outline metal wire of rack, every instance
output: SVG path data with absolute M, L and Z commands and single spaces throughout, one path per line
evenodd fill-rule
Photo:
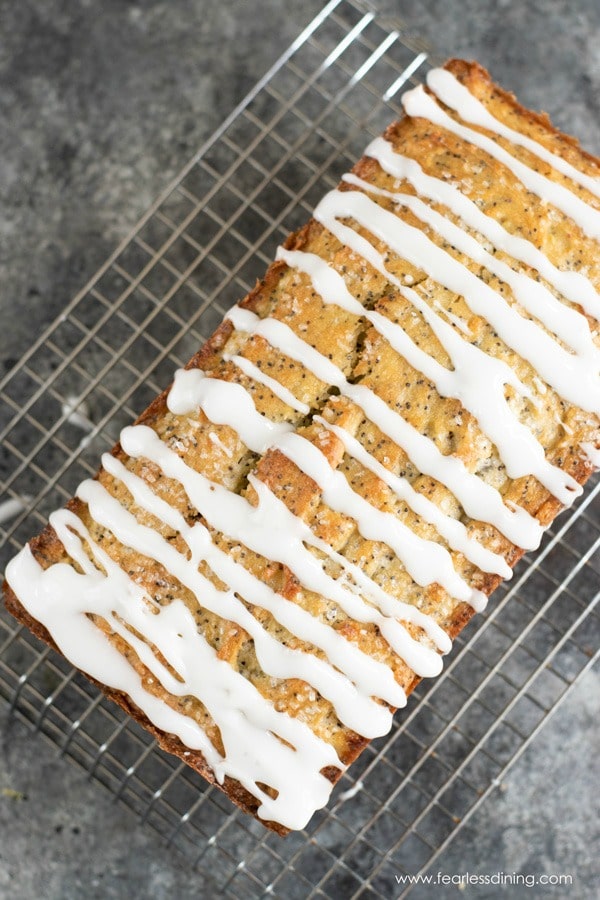
M 305 831 L 282 840 L 239 812 L 224 797 L 183 764 L 160 751 L 145 732 L 116 709 L 64 661 L 0 612 L 0 693 L 17 715 L 43 734 L 191 860 L 213 891 L 225 897 L 404 897 L 395 875 L 424 873 L 489 794 L 597 656 L 600 513 L 598 480 L 578 507 L 549 530 L 536 560 L 522 559 L 512 583 L 499 590 L 487 611 L 459 637 L 443 675 L 433 683 L 423 683 L 390 735 L 373 743 L 337 786 L 330 807 L 315 816 Z M 383 22 L 361 0 L 331 0 L 171 184 L 97 274 L 0 383 L 0 462 L 5 518 L 0 526 L 1 566 L 95 468 L 98 456 L 207 338 L 230 305 L 245 295 L 272 257 L 278 242 L 306 219 L 316 201 L 354 161 L 368 140 L 398 114 L 397 93 L 428 64 L 424 46 Z

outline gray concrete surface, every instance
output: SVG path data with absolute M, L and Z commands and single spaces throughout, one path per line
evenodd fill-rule
M 289 16 L 280 0 L 179 0 L 142 2 L 74 0 L 2 0 L 0 7 L 0 206 L 0 363 L 8 369 L 29 344 L 32 333 L 55 316 L 141 214 L 154 197 L 322 4 L 297 3 Z M 6 716 L 0 705 L 0 897 L 12 900 L 102 898 L 201 898 L 209 895 L 182 859 L 172 856 L 153 834 L 76 769 L 56 757 L 54 749 Z M 572 873 L 575 887 L 552 895 L 595 899 L 599 884 L 597 808 L 599 691 L 597 675 L 590 673 L 511 772 L 505 784 L 462 831 L 435 867 L 447 873 L 513 871 Z M 600 4 L 595 0 L 538 0 L 534 2 L 458 0 L 400 3 L 381 0 L 383 13 L 402 16 L 410 32 L 426 37 L 439 54 L 476 57 L 532 107 L 545 108 L 560 127 L 578 134 L 586 147 L 600 151 Z M 485 897 L 545 896 L 541 889 L 490 888 L 415 890 L 415 897 Z

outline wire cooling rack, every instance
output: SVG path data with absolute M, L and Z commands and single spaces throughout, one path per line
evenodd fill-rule
M 395 876 L 424 872 L 493 789 L 593 661 L 599 633 L 598 600 L 600 509 L 597 484 L 573 512 L 547 533 L 541 553 L 520 563 L 512 583 L 498 591 L 488 609 L 459 639 L 441 677 L 418 688 L 390 736 L 374 742 L 339 783 L 328 809 L 317 814 L 304 832 L 281 839 L 233 808 L 227 799 L 179 761 L 161 752 L 143 730 L 126 718 L 71 667 L 0 611 L 0 694 L 18 715 L 48 738 L 184 854 L 205 877 L 206 892 L 233 898 L 404 897 Z M 1 566 L 73 492 L 78 483 L 96 470 L 98 456 L 208 337 L 228 307 L 246 294 L 272 257 L 277 243 L 307 218 L 317 200 L 359 156 L 367 141 L 399 113 L 398 92 L 427 66 L 426 49 L 377 18 L 372 10 L 355 0 L 334 0 L 317 16 L 142 219 L 134 231 L 0 385 L 0 471 L 3 481 Z

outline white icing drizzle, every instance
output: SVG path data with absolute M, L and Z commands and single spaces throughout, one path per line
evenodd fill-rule
M 330 428 L 342 441 L 347 451 L 391 487 L 400 499 L 408 503 L 414 511 L 436 527 L 454 549 L 458 549 L 484 571 L 495 572 L 509 578 L 513 573 L 501 555 L 492 553 L 475 541 L 468 538 L 464 526 L 444 514 L 439 508 L 413 489 L 407 481 L 392 475 L 380 464 L 354 439 L 340 428 Z M 289 251 L 279 248 L 277 256 L 289 265 L 310 276 L 313 286 L 325 302 L 335 304 L 354 314 L 365 318 L 402 353 L 417 366 L 426 357 L 428 362 L 434 364 L 433 360 L 416 347 L 400 326 L 388 320 L 381 314 L 367 310 L 351 295 L 342 276 L 315 254 L 298 251 Z M 450 378 L 456 374 L 436 364 L 435 373 Z M 509 383 L 514 383 L 513 373 L 506 367 L 502 371 Z M 427 306 L 419 298 L 418 308 Z M 320 416 L 315 419 L 330 427 Z M 482 375 L 476 368 L 475 372 L 478 378 Z M 455 333 L 449 329 L 452 338 Z
M 421 585 L 440 583 L 454 598 L 471 601 L 472 590 L 454 570 L 450 556 L 443 546 L 421 538 L 390 513 L 385 513 L 377 509 L 352 489 L 343 475 L 333 470 L 320 450 L 308 440 L 294 433 L 273 437 L 271 429 L 275 424 L 258 413 L 250 395 L 238 384 L 205 377 L 201 370 L 179 370 L 167 400 L 169 410 L 183 414 L 200 405 L 204 409 L 218 410 L 219 424 L 227 424 L 236 429 L 244 442 L 250 449 L 262 454 L 270 447 L 277 448 L 315 481 L 322 490 L 325 503 L 335 510 L 350 516 L 356 520 L 360 532 L 366 539 L 385 542 L 394 551 L 414 580 Z M 268 542 L 259 552 L 269 556 Z M 240 536 L 240 540 L 247 544 L 247 540 Z
M 170 411 L 176 414 L 186 414 L 199 407 L 213 424 L 228 425 L 236 431 L 244 444 L 254 451 L 263 454 L 276 438 L 293 430 L 293 426 L 287 423 L 276 423 L 258 413 L 250 395 L 243 386 L 234 382 L 224 382 L 206 376 L 202 369 L 179 369 L 175 374 L 174 384 L 168 396 L 167 405 Z M 231 425 L 229 408 L 224 404 L 224 391 L 226 391 L 226 402 L 235 405 L 236 413 L 235 425 Z
M 231 459 L 233 455 L 232 451 L 225 445 L 221 439 L 218 434 L 213 431 L 208 431 L 208 437 L 211 443 L 215 445 L 223 453 Z
M 592 207 L 564 186 L 544 176 L 522 163 L 490 138 L 457 122 L 443 110 L 421 85 L 403 94 L 402 101 L 405 111 L 410 117 L 422 117 L 454 133 L 462 139 L 478 147 L 511 170 L 527 189 L 544 201 L 549 202 L 571 219 L 590 237 L 598 239 L 600 235 L 600 212 Z
M 600 469 L 600 448 L 598 448 L 591 442 L 584 442 L 579 445 L 587 461 L 593 466 Z
M 291 391 L 275 379 L 267 374 L 248 359 L 239 355 L 234 355 L 224 354 L 224 360 L 232 362 L 246 375 L 261 384 L 269 388 L 273 394 L 293 409 L 306 416 L 310 411 L 310 407 L 305 403 L 297 399 Z
M 486 318 L 503 341 L 531 364 L 536 371 L 565 399 L 589 411 L 600 410 L 600 377 L 585 360 L 569 353 L 535 323 L 523 317 L 495 291 L 451 255 L 428 238 L 426 234 L 378 205 L 365 194 L 357 191 L 330 191 L 315 209 L 315 218 L 328 228 L 340 240 L 362 255 L 377 269 L 382 265 L 382 257 L 369 242 L 348 226 L 338 222 L 339 218 L 352 217 L 367 228 L 400 256 L 424 270 L 427 274 L 449 290 L 463 297 L 473 312 Z M 389 272 L 384 268 L 384 275 L 391 280 Z
M 379 477 L 390 489 L 416 513 L 426 521 L 433 525 L 452 548 L 460 552 L 483 571 L 498 574 L 508 580 L 512 577 L 513 571 L 501 555 L 491 551 L 469 536 L 467 529 L 460 521 L 444 513 L 441 508 L 413 488 L 407 479 L 393 474 L 367 451 L 361 443 L 344 429 L 327 421 L 320 416 L 315 416 L 314 420 L 332 432 L 343 443 L 346 453 L 356 459 L 359 463 Z
M 405 180 L 412 185 L 419 195 L 447 207 L 467 225 L 484 236 L 493 246 L 538 271 L 543 278 L 568 300 L 583 307 L 588 315 L 600 320 L 600 296 L 589 279 L 579 272 L 562 271 L 552 264 L 546 255 L 525 238 L 510 233 L 493 217 L 482 212 L 477 205 L 452 184 L 442 179 L 426 174 L 417 161 L 397 153 L 388 141 L 381 137 L 372 140 L 365 153 L 376 160 L 386 173 L 398 179 Z
M 211 526 L 262 556 L 286 565 L 303 586 L 337 603 L 354 620 L 376 624 L 392 648 L 401 656 L 411 652 L 411 638 L 399 622 L 365 603 L 360 597 L 326 574 L 319 560 L 306 548 L 305 544 L 329 548 L 323 541 L 319 543 L 306 523 L 291 512 L 284 503 L 277 499 L 263 482 L 251 475 L 248 479 L 258 494 L 258 506 L 253 506 L 244 497 L 234 494 L 192 469 L 147 426 L 136 426 L 123 429 L 121 443 L 126 453 L 133 458 L 146 458 L 159 466 L 166 475 L 179 481 L 195 508 L 200 511 Z M 388 678 L 381 678 L 380 697 L 396 707 L 404 705 L 405 699 L 402 690 L 388 670 Z
M 212 405 L 218 410 L 221 423 L 236 428 L 249 449 L 263 454 L 270 447 L 278 449 L 316 482 L 322 490 L 325 503 L 331 508 L 355 519 L 360 532 L 365 539 L 384 542 L 394 551 L 414 580 L 422 586 L 438 582 L 453 596 L 470 602 L 472 590 L 454 570 L 450 556 L 443 546 L 421 538 L 398 520 L 393 514 L 380 511 L 352 489 L 343 475 L 333 470 L 322 452 L 308 440 L 294 433 L 265 440 L 270 421 L 258 413 L 249 394 L 244 391 L 245 397 L 239 393 L 240 385 L 215 379 L 206 379 L 199 369 L 197 382 L 197 394 L 192 395 L 190 371 L 186 371 L 185 388 L 181 387 L 184 381 L 178 374 L 167 401 L 170 410 L 190 411 L 185 403 L 198 406 L 198 397 L 206 409 L 207 389 L 209 386 Z M 266 550 L 257 551 L 268 557 L 268 541 Z M 298 563 L 294 571 L 301 569 Z
M 600 183 L 597 177 L 590 176 L 574 167 L 566 159 L 553 153 L 537 141 L 503 124 L 448 70 L 436 68 L 427 73 L 427 85 L 445 104 L 456 111 L 462 119 L 491 131 L 506 139 L 515 145 L 521 146 L 551 165 L 550 166 L 600 198 Z
M 208 436 L 212 443 L 226 455 L 230 458 L 232 458 L 232 452 L 221 440 L 215 432 L 209 432 Z
M 573 349 L 582 361 L 582 367 L 589 368 L 595 375 L 600 365 L 600 352 L 594 344 L 587 319 L 576 310 L 565 305 L 541 283 L 521 272 L 516 272 L 510 265 L 491 254 L 461 228 L 449 221 L 418 198 L 406 194 L 390 192 L 377 188 L 349 173 L 344 180 L 374 194 L 388 198 L 410 210 L 453 246 L 487 269 L 510 286 L 516 299 L 523 308 L 539 320 L 552 332 Z
M 418 469 L 448 487 L 471 518 L 492 524 L 512 542 L 525 549 L 533 549 L 539 546 L 543 530 L 539 523 L 522 508 L 508 509 L 497 490 L 469 472 L 458 458 L 441 454 L 436 445 L 394 411 L 372 390 L 361 384 L 350 384 L 336 365 L 300 338 L 284 323 L 274 319 L 261 319 L 249 310 L 235 307 L 226 314 L 238 330 L 260 334 L 284 354 L 306 366 L 321 380 L 338 388 L 342 394 L 352 400 L 379 429 L 405 450 Z
M 311 477 L 321 489 L 323 500 L 328 507 L 355 519 L 361 535 L 367 540 L 384 542 L 393 550 L 415 582 L 423 586 L 438 583 L 446 589 L 451 596 L 469 602 L 472 590 L 454 569 L 450 555 L 441 544 L 421 538 L 392 514 L 378 509 L 362 496 L 354 491 L 343 474 L 331 468 L 326 457 L 316 446 L 295 432 L 278 441 L 274 446 L 295 463 L 299 469 Z
M 217 655 L 197 630 L 193 616 L 180 599 L 156 611 L 143 591 L 93 540 L 80 519 L 64 509 L 51 516 L 51 523 L 69 554 L 82 568 L 83 574 L 66 564 L 56 564 L 43 571 L 27 546 L 8 564 L 6 577 L 18 596 L 26 598 L 26 609 L 50 631 L 58 647 L 76 666 L 109 687 L 126 693 L 159 729 L 176 735 L 189 749 L 200 750 L 221 784 L 227 775 L 240 781 L 261 803 L 259 815 L 293 828 L 302 828 L 316 809 L 326 804 L 332 785 L 319 771 L 326 766 L 343 767 L 331 745 L 317 737 L 306 724 L 274 709 L 252 684 Z M 189 715 L 183 715 L 146 690 L 135 670 L 89 618 L 88 612 L 102 617 L 136 652 L 155 677 L 175 697 L 195 696 L 203 703 L 219 727 L 225 750 L 224 757 L 217 752 L 202 728 Z M 147 644 L 122 625 L 122 619 L 157 648 L 177 674 L 177 678 L 160 663 Z M 279 792 L 276 798 L 269 797 L 257 783 L 267 783 Z M 82 541 L 92 550 L 96 565 L 92 564 L 83 550 Z
M 451 359 L 453 370 L 449 370 L 416 345 L 400 325 L 392 322 L 380 313 L 367 310 L 350 294 L 342 277 L 318 256 L 297 251 L 293 253 L 282 251 L 279 257 L 310 276 L 315 288 L 326 302 L 336 304 L 367 319 L 398 353 L 405 357 L 410 364 L 432 381 L 441 396 L 457 398 L 476 419 L 484 433 L 495 445 L 510 477 L 516 478 L 532 474 L 563 502 L 570 503 L 572 499 L 570 492 L 580 487 L 572 477 L 546 461 L 543 447 L 528 428 L 521 424 L 510 409 L 504 390 L 507 383 L 525 395 L 530 393 L 507 364 L 490 356 L 461 337 L 451 326 L 438 316 L 413 289 L 405 287 L 393 275 L 386 274 L 398 287 L 403 295 L 421 312 Z M 382 258 L 379 254 L 378 269 L 386 272 Z M 364 181 L 361 186 L 369 187 Z
M 125 484 L 138 504 L 181 534 L 191 553 L 189 560 L 176 550 L 152 528 L 140 525 L 98 482 L 85 481 L 77 493 L 86 502 L 95 521 L 110 529 L 120 542 L 157 561 L 196 597 L 200 605 L 224 619 L 236 623 L 252 637 L 259 663 L 266 674 L 283 679 L 298 678 L 308 682 L 332 703 L 341 721 L 354 730 L 365 729 L 365 735 L 373 737 L 387 733 L 391 724 L 391 715 L 388 709 L 370 699 L 390 684 L 390 670 L 361 652 L 341 653 L 332 628 L 319 629 L 317 620 L 309 615 L 290 615 L 291 604 L 267 588 L 214 544 L 207 529 L 200 524 L 188 526 L 180 513 L 156 495 L 145 483 L 112 457 L 105 455 L 103 459 L 104 468 Z M 310 643 L 331 645 L 332 655 L 346 673 L 351 667 L 353 680 L 312 654 L 289 649 L 269 634 L 236 596 L 234 590 L 253 600 L 257 593 L 277 619 L 280 606 L 283 619 L 299 623 L 308 641 L 315 634 L 318 640 Z M 226 575 L 230 590 L 220 591 L 197 570 L 202 559 L 206 561 L 218 576 Z
M 277 593 L 214 544 L 209 532 L 197 522 L 195 534 L 202 534 L 201 555 L 198 556 L 198 544 L 195 538 L 195 550 L 188 544 L 200 559 L 204 559 L 220 579 L 245 598 L 271 612 L 277 621 L 298 637 L 322 649 L 339 670 L 353 679 L 368 696 L 379 696 L 380 687 L 389 683 L 389 675 L 380 664 L 364 654 L 353 644 L 348 642 L 329 626 L 321 623 L 297 604 Z M 181 527 L 185 522 L 179 513 L 155 495 L 142 480 L 108 454 L 103 459 L 104 466 L 114 477 L 120 478 L 139 504 L 182 533 L 187 542 L 191 529 Z M 448 652 L 451 647 L 447 634 L 427 616 L 410 606 L 392 598 L 379 589 L 374 600 L 387 616 L 400 617 L 421 627 L 442 652 Z M 441 662 L 437 653 L 407 636 L 403 649 L 419 675 L 430 677 L 441 670 Z M 261 481 L 253 480 L 263 504 L 274 500 L 285 517 L 282 506 Z M 306 529 L 306 543 L 310 540 L 315 547 L 328 551 L 336 563 L 342 558 Z M 364 575 L 366 589 L 371 597 L 375 584 Z M 393 686 L 394 700 L 402 699 Z M 355 567 L 349 567 L 349 573 L 355 577 Z M 258 511 L 252 506 L 255 516 Z
M 463 319 L 442 306 L 439 301 L 435 300 L 433 303 L 433 307 L 444 316 L 456 327 L 468 337 L 472 337 L 472 331 Z
M 287 520 L 282 524 L 287 526 L 291 534 L 300 529 L 302 541 L 322 551 L 345 570 L 370 600 L 387 616 L 401 619 L 421 627 L 441 652 L 448 652 L 451 646 L 447 635 L 430 617 L 423 614 L 413 606 L 397 600 L 384 591 L 358 567 L 333 550 L 326 542 L 317 538 L 303 521 L 294 517 L 284 504 L 280 504 L 265 484 L 251 475 L 250 480 L 264 504 L 275 505 L 275 510 Z M 189 390 L 189 385 L 176 378 L 167 400 L 167 406 L 181 409 L 185 415 L 185 403 L 190 404 L 190 409 L 198 408 L 194 396 Z M 411 666 L 422 675 L 439 665 L 439 659 L 435 656 L 419 660 L 414 653 L 415 648 L 421 655 L 424 649 L 419 643 L 416 648 L 405 645 L 402 652 L 404 660 L 412 659 Z M 229 410 L 230 423 L 236 422 L 237 414 L 234 397 L 231 392 L 231 383 L 212 378 L 214 390 L 220 392 L 220 408 Z M 320 478 L 324 481 L 328 478 L 324 465 L 332 471 L 324 455 L 312 444 L 298 435 L 293 435 L 303 450 L 314 453 L 313 457 L 324 470 Z M 308 466 L 301 452 L 295 454 L 298 466 L 313 477 L 317 474 L 313 467 Z M 252 403 L 245 408 L 247 414 L 253 407 L 256 427 L 256 433 L 260 431 L 261 416 Z M 253 449 L 253 431 L 250 421 L 248 429 L 249 449 Z M 361 614 L 356 607 L 352 615 L 364 621 Z M 249 506 L 249 514 L 255 513 L 255 507 Z M 134 455 L 133 447 L 128 444 L 129 452 Z M 379 627 L 385 629 L 385 623 L 378 622 Z M 286 447 L 281 446 L 281 452 L 287 453 Z M 124 440 L 130 440 L 128 432 Z M 204 383 L 199 379 L 198 386 Z M 183 391 L 179 395 L 180 385 Z

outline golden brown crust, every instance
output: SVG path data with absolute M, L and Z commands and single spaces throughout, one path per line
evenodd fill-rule
M 600 160 L 583 148 L 576 137 L 566 134 L 555 127 L 547 113 L 533 111 L 525 107 L 519 102 L 514 93 L 504 89 L 495 83 L 486 69 L 475 61 L 467 61 L 459 59 L 451 59 L 443 66 L 448 70 L 476 96 L 481 99 L 493 97 L 498 101 L 498 106 L 511 111 L 519 118 L 525 120 L 531 125 L 539 126 L 538 136 L 549 148 L 563 156 L 584 171 L 588 169 L 592 175 L 600 176 Z
M 474 472 L 484 458 L 506 499 L 519 503 L 546 526 L 562 509 L 558 501 L 533 478 L 509 480 L 469 416 L 453 401 L 431 396 L 431 390 L 401 358 L 397 360 L 368 327 L 331 319 L 331 313 L 282 262 L 274 263 L 241 305 L 257 313 L 303 323 L 315 345 L 328 340 L 340 350 L 337 362 L 349 375 L 376 389 L 392 406 L 404 401 L 404 415 L 426 433 L 430 428 L 443 452 L 454 452 Z M 219 469 L 217 480 L 231 484 L 253 502 L 253 491 L 244 481 L 244 466 L 253 465 L 261 479 L 318 532 L 352 559 L 369 558 L 385 585 L 383 548 L 359 538 L 345 517 L 331 514 L 321 505 L 318 486 L 280 453 L 271 451 L 260 459 L 246 460 L 244 448 L 235 445 L 239 466 Z M 404 119 L 389 126 L 385 136 L 399 151 L 415 156 L 432 175 L 442 163 L 458 178 L 466 177 L 462 167 L 480 162 L 484 172 L 479 199 L 491 214 L 521 215 L 502 207 L 503 191 L 512 199 L 519 196 L 519 187 L 504 174 L 501 180 L 489 160 L 478 160 L 457 149 L 457 139 L 428 122 Z M 539 140 L 575 164 L 597 175 L 600 162 L 580 149 L 578 142 L 554 129 L 545 113 L 527 112 L 511 94 L 498 88 L 480 65 L 452 59 L 446 67 L 501 118 L 514 125 L 515 118 Z M 313 409 L 368 441 L 394 469 L 412 480 L 417 489 L 437 500 L 448 499 L 442 487 L 416 472 L 405 455 L 362 417 L 350 401 L 324 394 L 321 385 L 295 365 L 285 373 L 296 391 L 304 389 Z M 355 279 L 354 290 L 368 304 L 400 320 L 407 314 L 399 299 L 368 266 L 362 267 L 313 219 L 285 241 L 289 249 L 309 249 Z M 597 423 L 586 432 L 577 413 L 549 395 L 545 420 L 540 423 L 549 457 L 582 485 L 593 471 L 578 449 L 578 440 L 598 440 Z M 394 508 L 388 492 L 344 458 L 342 443 L 297 417 L 294 423 L 304 436 L 318 445 L 334 467 L 341 467 L 350 481 L 384 508 Z M 438 619 L 452 639 L 469 623 L 474 611 L 468 604 L 454 602 L 436 585 L 414 594 L 414 602 Z M 163 747 L 181 758 L 210 782 L 216 782 L 201 753 L 188 751 L 177 738 L 157 730 L 124 694 L 99 685 L 100 689 L 152 733 Z M 388 663 L 408 695 L 420 679 L 391 652 L 375 629 L 368 633 L 350 620 L 340 622 L 339 632 Z M 250 554 L 244 562 L 288 599 L 305 605 L 315 615 L 321 614 L 322 599 L 303 593 L 290 572 Z M 330 739 L 346 765 L 355 759 L 369 741 L 335 722 L 327 703 L 319 704 L 314 726 Z M 223 362 L 223 348 L 238 339 L 230 322 L 224 322 L 188 364 L 232 381 L 236 377 Z M 253 669 L 256 687 L 294 715 L 311 716 L 303 684 L 267 686 Z M 221 655 L 235 666 L 244 653 L 251 654 L 239 629 L 224 628 L 216 637 L 212 620 L 203 626 Z M 471 533 L 514 566 L 524 553 L 492 528 L 463 518 Z M 65 558 L 65 551 L 50 525 L 30 545 L 43 568 Z M 166 407 L 167 389 L 136 420 L 170 436 L 177 426 Z M 6 608 L 41 639 L 54 646 L 48 631 L 28 614 L 9 586 L 4 584 Z M 453 560 L 466 579 L 489 596 L 502 579 L 480 572 L 455 554 Z M 221 788 L 241 808 L 256 815 L 257 801 L 236 782 L 227 778 Z M 362 158 L 353 171 L 362 178 L 383 188 L 390 180 L 372 159 Z M 255 338 L 242 345 L 247 358 L 267 359 L 270 349 Z M 560 248 L 551 232 L 536 237 L 543 249 L 560 264 Z M 564 437 L 557 426 L 545 421 L 558 412 L 574 426 L 574 436 Z M 255 395 L 270 415 L 290 416 L 277 400 Z M 488 324 L 474 317 L 469 322 L 485 348 L 490 339 Z M 397 258 L 391 261 L 427 290 L 427 278 Z M 136 577 L 147 586 L 145 579 L 157 584 L 160 573 L 148 572 L 141 561 Z M 433 336 L 416 323 L 410 324 L 427 347 L 435 349 Z M 68 506 L 90 525 L 85 503 L 73 499 Z M 406 522 L 427 537 L 427 528 L 405 511 Z M 173 490 L 173 485 L 153 473 L 156 490 Z M 117 443 L 112 453 L 128 465 L 134 466 Z M 291 287 L 301 300 L 299 309 L 290 308 Z M 447 426 L 459 410 L 461 422 L 455 433 Z M 521 361 L 519 375 L 526 383 L 532 374 Z M 531 226 L 524 212 L 517 221 L 520 231 Z M 444 304 L 460 304 L 461 298 L 441 297 Z M 333 768 L 326 773 L 333 783 L 341 774 Z M 264 823 L 283 835 L 286 829 L 275 823 Z M 105 487 L 116 493 L 118 489 L 103 475 Z M 405 572 L 398 572 L 399 582 L 409 588 Z M 123 551 L 111 544 L 106 549 L 112 556 Z M 227 540 L 219 535 L 223 547 L 234 552 Z M 485 186 L 486 176 L 490 184 L 502 181 L 501 188 Z M 273 622 L 265 616 L 264 627 L 273 628 Z M 291 696 L 302 697 L 294 707 Z M 142 676 L 144 667 L 134 661 Z M 403 381 L 407 389 L 397 393 Z

